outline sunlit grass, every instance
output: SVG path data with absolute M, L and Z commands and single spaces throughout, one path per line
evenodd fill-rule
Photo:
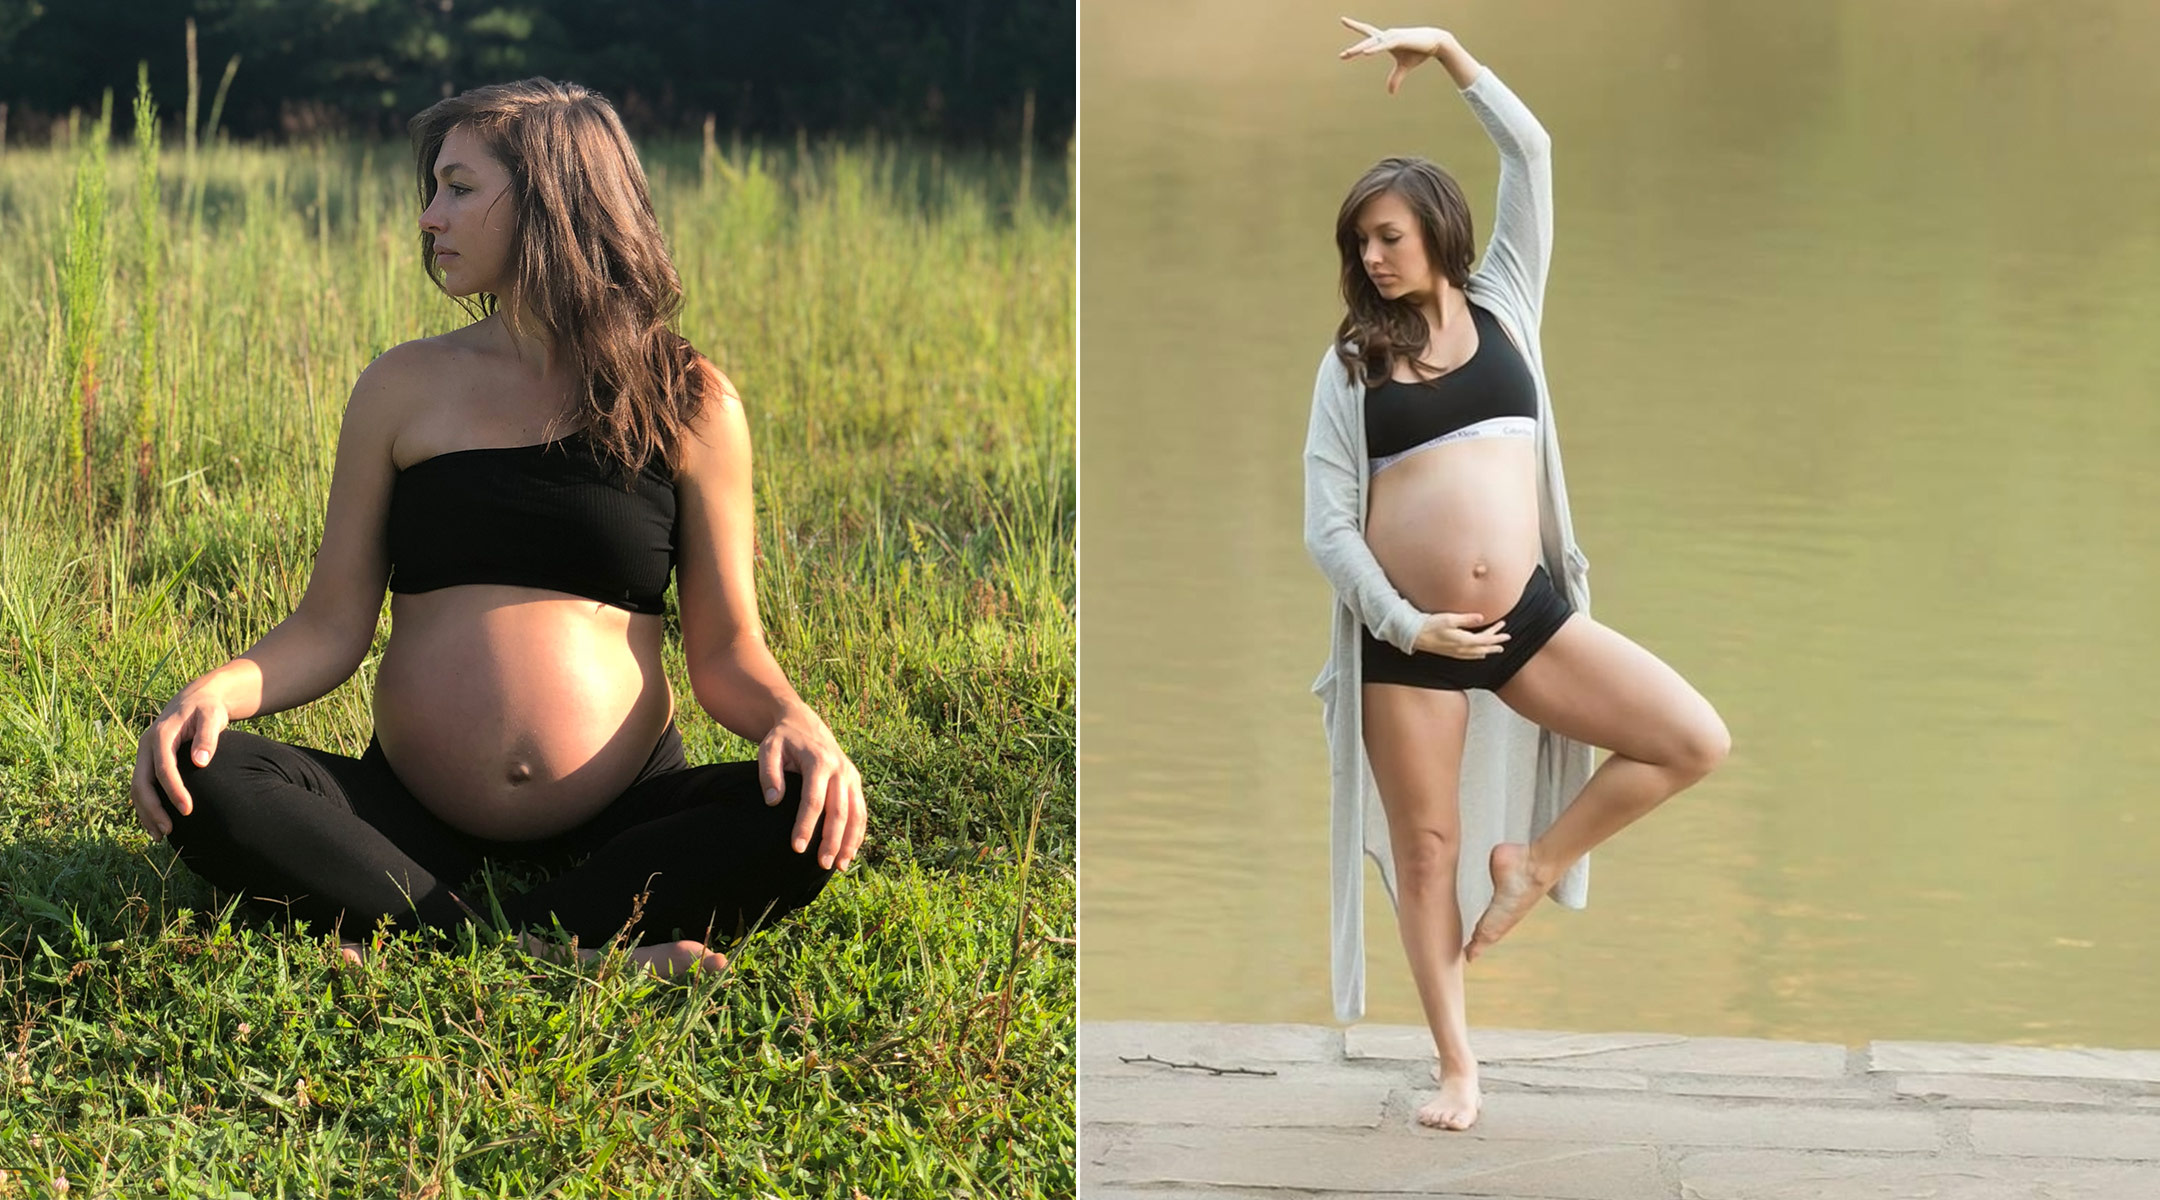
M 137 736 L 178 686 L 236 653 L 289 613 L 308 581 L 343 401 L 358 371 L 382 349 L 468 320 L 420 274 L 409 153 L 400 145 L 201 149 L 193 183 L 154 148 L 90 169 L 81 150 L 9 150 L 0 180 L 0 890 L 0 1194 L 102 1195 L 1049 1196 L 1073 1191 L 1074 236 L 1068 181 L 1034 163 L 1031 202 L 1013 209 L 1017 164 L 866 145 L 703 152 L 696 144 L 642 147 L 687 296 L 679 329 L 731 375 L 744 396 L 756 444 L 760 607 L 781 665 L 842 736 L 872 786 L 874 829 L 861 861 L 808 910 L 732 949 L 732 972 L 676 989 L 626 967 L 547 965 L 484 937 L 383 936 L 365 968 L 343 971 L 326 930 L 298 938 L 234 925 L 226 903 L 137 828 L 125 792 Z M 373 654 L 352 681 L 312 705 L 246 723 L 267 736 L 357 754 L 368 737 Z M 752 753 L 694 708 L 671 611 L 669 669 L 692 762 Z M 91 229 L 77 171 L 110 178 L 108 234 Z M 95 405 L 79 403 L 84 361 L 95 362 Z M 159 192 L 147 224 L 137 204 L 146 178 Z

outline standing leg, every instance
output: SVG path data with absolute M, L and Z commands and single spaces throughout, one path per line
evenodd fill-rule
M 1420 1123 L 1452 1130 L 1468 1129 L 1477 1118 L 1481 1101 L 1476 1060 L 1469 1043 L 1464 980 L 1462 921 L 1456 882 L 1460 844 L 1459 779 L 1468 708 L 1464 692 L 1389 684 L 1365 684 L 1362 688 L 1363 739 L 1385 809 L 1398 887 L 1398 927 L 1428 1024 L 1438 1050 L 1440 1095 L 1417 1113 Z
M 1472 960 L 1507 933 L 1577 859 L 1673 795 L 1703 778 L 1725 760 L 1731 735 L 1712 706 L 1672 668 L 1621 634 L 1579 613 L 1569 617 L 1560 629 L 1496 694 L 1515 711 L 1544 728 L 1612 752 L 1561 816 L 1533 843 L 1495 846 L 1490 862 L 1496 891 L 1467 951 Z
M 764 803 L 754 760 L 690 767 L 657 773 L 636 784 L 593 819 L 555 840 L 591 849 L 584 862 L 502 903 L 512 925 L 547 930 L 551 917 L 587 947 L 600 946 L 624 929 L 674 965 L 717 966 L 708 959 L 711 942 L 739 935 L 812 901 L 832 873 L 817 864 L 818 833 L 803 854 L 793 851 L 790 838 L 799 800 L 801 776 L 788 773 L 786 793 L 776 806 Z M 685 962 L 692 941 L 700 943 Z

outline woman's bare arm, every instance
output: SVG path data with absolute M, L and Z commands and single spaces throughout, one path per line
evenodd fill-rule
M 854 857 L 867 823 L 861 776 L 824 721 L 795 692 L 765 642 L 756 607 L 750 441 L 746 418 L 732 386 L 708 361 L 696 360 L 706 402 L 682 445 L 676 482 L 678 501 L 677 593 L 684 649 L 693 692 L 700 706 L 722 725 L 759 745 L 759 762 L 769 804 L 779 801 L 783 769 L 794 769 L 803 776 L 802 799 L 793 836 L 797 851 L 803 850 L 822 812 L 826 831 L 819 853 L 821 866 L 844 868 Z
M 330 692 L 353 674 L 372 643 L 388 571 L 385 529 L 389 499 L 396 473 L 391 444 L 423 374 L 416 362 L 426 351 L 409 343 L 380 356 L 357 380 L 342 421 L 322 539 L 304 596 L 292 613 L 239 655 L 188 683 L 167 703 L 140 738 L 130 795 L 142 826 L 156 838 L 171 832 L 159 792 L 184 816 L 192 811 L 192 799 L 178 776 L 177 757 L 183 744 L 196 767 L 209 765 L 219 737 L 230 721 L 295 708 Z

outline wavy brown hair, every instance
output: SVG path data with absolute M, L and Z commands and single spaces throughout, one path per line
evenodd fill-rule
M 1432 269 L 1459 287 L 1466 287 L 1474 252 L 1473 216 L 1459 186 L 1445 170 L 1423 157 L 1393 157 L 1381 160 L 1358 180 L 1346 197 L 1339 212 L 1335 236 L 1341 256 L 1341 291 L 1347 310 L 1335 337 L 1336 354 L 1357 384 L 1387 378 L 1397 357 L 1420 362 L 1428 346 L 1430 330 L 1416 304 L 1408 299 L 1385 300 L 1365 271 L 1357 225 L 1359 213 L 1374 198 L 1390 192 L 1402 198 L 1414 214 Z
M 410 121 L 423 207 L 436 195 L 435 160 L 451 129 L 468 128 L 508 170 L 515 223 L 511 269 L 519 322 L 560 349 L 580 383 L 573 409 L 607 452 L 635 475 L 657 454 L 672 474 L 677 465 L 676 447 L 704 398 L 693 347 L 669 327 L 681 308 L 681 287 L 650 200 L 648 181 L 628 136 L 610 102 L 580 85 L 537 77 L 471 89 L 427 107 Z M 433 255 L 433 235 L 422 231 L 419 248 L 426 271 L 441 289 L 444 276 Z M 476 315 L 495 313 L 501 299 L 482 293 Z

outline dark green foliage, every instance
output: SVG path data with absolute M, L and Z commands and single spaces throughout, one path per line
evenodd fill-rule
M 23 111 L 55 113 L 94 104 L 100 88 L 126 86 L 137 60 L 149 60 L 157 93 L 185 94 L 183 22 L 197 20 L 205 88 L 235 53 L 242 57 L 224 122 L 239 138 L 334 129 L 401 135 L 405 119 L 451 90 L 538 74 L 595 88 L 617 103 L 634 130 L 693 129 L 711 112 L 721 128 L 771 136 L 846 131 L 1013 146 L 1020 135 L 1023 96 L 1036 93 L 1035 135 L 1049 149 L 1070 139 L 1074 116 L 1074 7 L 1054 0 L 998 4 L 979 0 L 835 0 L 786 4 L 712 0 L 457 0 L 456 4 L 388 0 L 77 0 L 32 6 L 0 1 L 0 97 Z

